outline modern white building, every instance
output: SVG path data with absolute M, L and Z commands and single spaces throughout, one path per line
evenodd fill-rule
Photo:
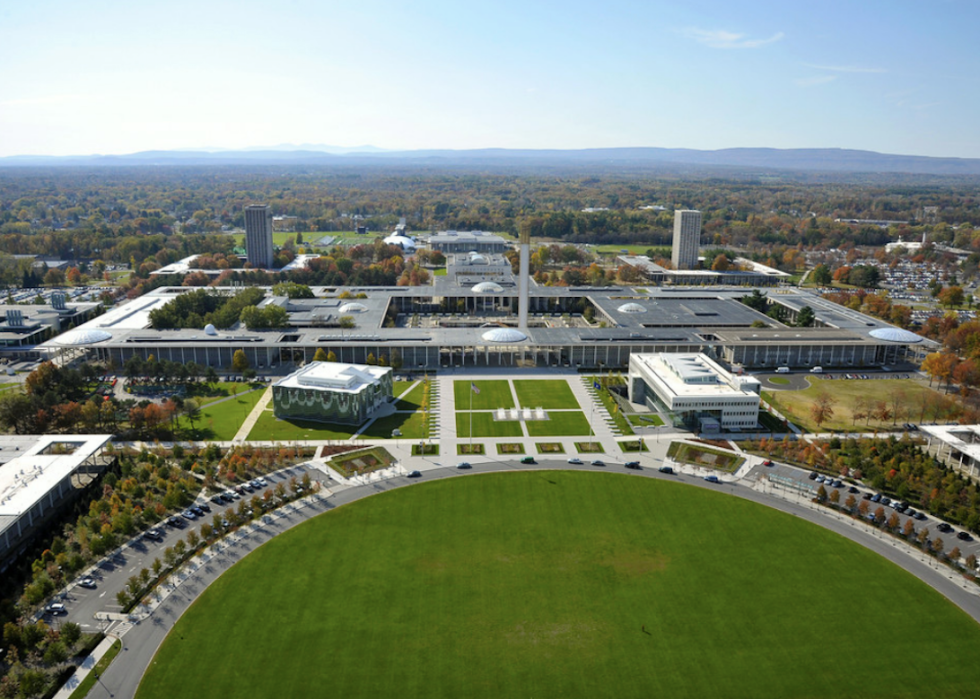
M 252 205 L 245 208 L 246 249 L 247 261 L 253 268 L 264 269 L 271 269 L 273 265 L 273 214 L 267 205 Z
M 628 388 L 630 400 L 671 416 L 674 422 L 702 432 L 755 429 L 758 423 L 761 386 L 756 378 L 733 375 L 705 354 L 658 353 L 654 354 L 634 354 L 630 355 Z
M 360 424 L 369 418 L 376 409 L 393 398 L 393 377 L 391 368 L 367 365 L 346 364 L 333 362 L 312 362 L 272 385 L 274 412 L 277 418 L 305 420 L 331 423 Z
M 701 212 L 696 210 L 676 210 L 674 217 L 674 226 L 672 242 L 672 265 L 675 270 L 692 270 L 698 268 L 698 255 L 700 244 L 701 220 Z
M 112 435 L 80 435 L 46 436 L 4 436 L 0 440 L 0 476 L 0 571 L 6 569 L 31 543 L 37 532 L 41 530 L 112 464 L 114 457 L 104 451 L 106 444 L 112 439 Z

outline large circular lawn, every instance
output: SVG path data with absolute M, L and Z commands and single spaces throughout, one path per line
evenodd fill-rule
M 541 471 L 471 476 L 424 483 L 374 496 L 314 518 L 258 548 L 212 585 L 178 622 L 143 679 L 137 699 L 185 697 L 452 697 L 698 697 L 974 697 L 980 686 L 980 625 L 919 580 L 854 543 L 791 516 L 717 492 L 641 477 L 587 472 Z

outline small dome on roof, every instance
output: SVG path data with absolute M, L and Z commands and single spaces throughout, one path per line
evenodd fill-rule
M 646 312 L 646 308 L 640 304 L 636 303 L 627 303 L 618 307 L 618 311 L 624 313 L 641 313 Z
M 64 345 L 81 345 L 92 344 L 104 341 L 109 339 L 113 336 L 107 331 L 95 328 L 78 328 L 69 331 L 55 338 L 55 342 Z
M 383 243 L 391 245 L 396 245 L 407 251 L 412 251 L 416 249 L 416 245 L 415 241 L 408 237 L 403 235 L 394 234 L 384 238 Z
M 218 334 L 216 329 L 214 325 L 209 323 L 204 328 L 204 334 L 211 336 L 215 336 Z
M 884 327 L 875 329 L 870 331 L 869 335 L 877 339 L 898 343 L 912 344 L 921 342 L 923 340 L 922 336 L 916 334 L 899 328 Z
M 472 291 L 478 293 L 498 293 L 503 292 L 503 287 L 497 283 L 487 281 L 481 282 L 475 285 L 471 289 Z
M 524 341 L 528 337 L 522 332 L 514 328 L 498 327 L 483 333 L 482 339 L 489 342 L 502 343 L 511 343 Z
M 469 261 L 471 265 L 488 265 L 489 263 L 488 259 L 483 255 L 476 252 L 471 252 L 469 255 Z
M 359 313 L 367 311 L 367 307 L 363 304 L 354 302 L 350 302 L 342 305 L 339 309 L 339 313 Z

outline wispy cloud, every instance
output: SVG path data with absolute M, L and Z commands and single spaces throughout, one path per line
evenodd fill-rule
M 794 81 L 796 85 L 803 87 L 810 87 L 829 83 L 836 80 L 838 76 L 830 75 L 824 75 L 798 79 Z
M 887 73 L 886 69 L 874 67 L 854 66 L 834 66 L 810 64 L 804 64 L 809 68 L 820 70 L 843 73 Z
M 752 39 L 743 34 L 722 30 L 707 30 L 693 27 L 683 29 L 679 31 L 681 35 L 707 46 L 718 49 L 737 49 L 758 48 L 781 40 L 785 36 L 783 32 L 778 32 L 767 38 L 761 39 Z

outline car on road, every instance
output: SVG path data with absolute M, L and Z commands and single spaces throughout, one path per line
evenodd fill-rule
M 471 469 L 471 465 L 469 462 L 463 461 L 464 462 L 459 462 L 456 466 L 457 469 Z
M 581 465 L 584 463 L 581 459 L 572 457 L 574 458 L 567 459 L 567 463 L 577 465 Z
M 706 475 L 708 476 L 704 476 L 704 480 L 710 483 L 720 483 L 720 482 L 719 478 L 715 475 Z
M 605 466 L 605 465 L 604 461 L 597 459 L 590 462 L 592 466 Z
M 673 475 L 674 471 L 672 467 L 668 466 L 663 466 L 658 469 L 661 473 Z
M 625 462 L 625 467 L 630 469 L 637 470 L 642 470 L 640 462 L 636 461 Z
M 536 461 L 533 456 L 526 456 L 522 458 L 521 457 L 520 462 L 522 464 L 536 464 Z
M 46 612 L 52 615 L 52 616 L 67 615 L 67 609 L 63 603 L 51 603 L 46 608 Z
M 422 476 L 421 472 L 417 470 L 414 470 L 407 474 L 408 479 L 409 478 L 418 478 Z
M 97 586 L 96 582 L 94 578 L 90 576 L 85 576 L 78 581 L 78 585 L 84 588 L 89 589 L 95 589 Z

